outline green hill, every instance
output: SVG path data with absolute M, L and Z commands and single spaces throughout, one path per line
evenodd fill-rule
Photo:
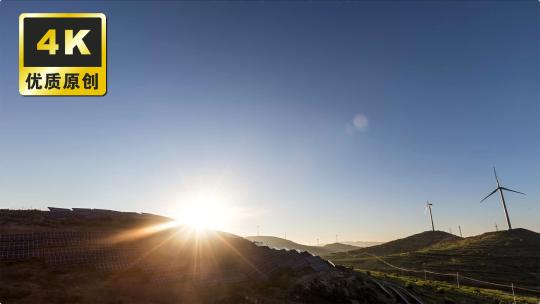
M 361 248 L 374 246 L 379 245 L 384 243 L 386 242 L 382 242 L 364 241 L 345 241 L 341 242 L 341 243 L 354 246 L 359 247 Z
M 493 255 L 504 256 L 510 254 L 511 256 L 518 255 L 523 256 L 540 255 L 540 234 L 526 229 L 519 228 L 517 229 L 500 231 L 496 232 L 489 232 L 479 235 L 452 241 L 443 241 L 425 249 L 427 251 L 451 252 L 465 255 L 477 253 L 484 253 L 488 255 Z
M 364 253 L 369 253 L 379 255 L 386 255 L 414 251 L 422 249 L 444 241 L 452 241 L 459 240 L 460 237 L 441 231 L 427 231 L 404 238 L 392 241 L 379 245 L 354 250 L 349 252 L 349 256 L 353 256 Z
M 360 247 L 345 244 L 341 243 L 337 242 L 339 243 L 335 243 L 327 244 L 321 247 L 327 249 L 334 253 L 340 252 L 344 252 L 358 249 Z
M 368 269 L 384 271 L 396 271 L 373 257 L 366 256 L 365 252 L 378 255 L 391 264 L 408 269 L 421 270 L 425 269 L 442 273 L 460 273 L 460 275 L 491 282 L 506 284 L 513 283 L 517 285 L 536 289 L 540 289 L 540 234 L 526 229 L 515 229 L 508 231 L 490 232 L 480 235 L 466 238 L 452 237 L 441 237 L 439 242 L 433 243 L 434 232 L 426 232 L 379 246 L 349 252 L 333 254 L 330 258 L 334 263 L 351 266 L 362 269 Z M 428 236 L 426 240 L 420 240 L 420 236 Z M 438 236 L 445 236 L 440 232 Z

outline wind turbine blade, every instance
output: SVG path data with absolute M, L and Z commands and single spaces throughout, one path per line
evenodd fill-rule
M 496 192 L 499 188 L 497 188 L 494 190 L 484 198 L 479 202 L 483 202 L 485 200 L 490 196 Z
M 517 193 L 524 195 L 525 195 L 527 194 L 517 191 L 513 190 L 503 187 L 500 188 L 503 190 L 509 191 Z
M 496 179 L 497 183 L 498 186 L 499 184 L 499 182 L 495 167 L 493 167 L 494 175 Z

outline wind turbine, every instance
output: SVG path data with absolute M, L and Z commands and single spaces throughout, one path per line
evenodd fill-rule
M 431 207 L 433 204 L 428 201 L 427 200 L 425 209 L 424 212 L 425 215 L 427 211 L 429 208 L 430 220 L 431 218 L 432 231 L 435 231 L 434 226 L 433 218 L 432 213 Z
M 494 175 L 496 180 L 497 186 L 498 187 L 494 190 L 483 199 L 479 202 L 482 202 L 492 195 L 493 194 L 498 191 L 500 195 L 501 199 L 502 206 L 503 206 L 508 226 L 509 230 L 513 229 L 512 228 L 507 209 L 505 199 L 503 194 L 503 190 L 517 193 L 525 195 L 525 193 L 524 193 L 506 188 L 501 186 L 497 176 L 495 167 L 493 169 L 494 171 Z

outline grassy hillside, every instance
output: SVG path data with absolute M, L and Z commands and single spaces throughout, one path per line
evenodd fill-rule
M 429 245 L 429 241 L 423 242 L 418 240 L 418 235 L 400 240 L 401 244 L 407 240 L 412 240 L 412 244 L 403 244 L 399 246 L 375 246 L 371 252 L 376 254 L 391 264 L 409 269 L 428 270 L 444 273 L 459 273 L 476 279 L 505 284 L 513 283 L 517 285 L 536 289 L 540 289 L 540 234 L 524 229 L 515 229 L 510 231 L 489 232 L 481 235 L 461 239 L 456 237 L 443 239 L 439 242 Z M 333 263 L 351 266 L 361 269 L 368 269 L 386 271 L 394 271 L 392 268 L 371 257 L 362 255 L 362 249 L 350 252 L 336 254 L 330 257 Z M 445 279 L 440 277 L 432 277 L 436 279 Z
M 266 246 L 273 248 L 280 249 L 294 249 L 300 251 L 306 251 L 312 254 L 322 256 L 331 254 L 337 252 L 329 248 L 318 246 L 310 246 L 296 243 L 282 238 L 271 236 L 249 236 L 245 238 L 251 241 L 259 242 Z
M 436 244 L 445 241 L 452 241 L 459 240 L 460 237 L 441 231 L 427 231 L 404 238 L 392 241 L 379 245 L 359 249 L 349 252 L 349 256 L 354 256 L 365 252 L 378 255 L 385 255 L 408 252 L 419 250 Z
M 490 232 L 479 235 L 452 241 L 444 241 L 422 250 L 428 252 L 437 252 L 446 253 L 451 252 L 464 255 L 479 253 L 484 253 L 490 256 L 496 255 L 501 256 L 509 255 L 514 256 L 538 256 L 540 253 L 540 234 L 526 229 L 519 228 L 517 229 L 500 231 L 496 232 Z
M 373 271 L 368 274 L 374 278 L 381 279 L 398 284 L 404 287 L 422 299 L 423 303 L 428 304 L 469 304 L 492 303 L 496 304 L 507 303 L 513 303 L 514 297 L 510 291 L 502 291 L 484 288 L 465 286 L 458 287 L 454 282 L 450 282 L 427 280 L 421 278 L 409 276 L 392 274 L 387 274 Z M 540 298 L 534 296 L 522 295 L 515 295 L 516 303 L 527 304 L 539 304 Z
M 374 246 L 382 244 L 386 242 L 378 242 L 360 241 L 343 241 L 345 242 L 341 242 L 341 243 L 354 246 L 359 247 L 361 248 Z
M 332 244 L 327 244 L 321 247 L 327 249 L 332 252 L 335 253 L 340 252 L 344 252 L 359 249 L 357 248 L 359 247 L 350 245 L 339 243 L 330 243 Z

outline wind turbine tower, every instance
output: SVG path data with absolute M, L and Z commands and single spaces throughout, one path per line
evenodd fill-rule
M 428 201 L 426 202 L 426 206 L 425 213 L 428 209 L 429 210 L 430 218 L 431 219 L 432 231 L 435 231 L 433 219 L 431 207 L 433 204 Z
M 494 171 L 494 175 L 496 180 L 497 186 L 498 187 L 494 190 L 483 199 L 479 202 L 482 202 L 492 195 L 493 194 L 498 191 L 500 195 L 501 201 L 501 203 L 503 207 L 508 226 L 508 229 L 511 230 L 512 228 L 504 196 L 503 191 L 503 190 L 525 195 L 525 193 L 524 193 L 506 188 L 501 186 L 497 176 L 495 167 L 493 169 Z
M 458 225 L 460 236 L 460 237 L 464 237 L 462 235 L 461 227 L 462 226 Z

